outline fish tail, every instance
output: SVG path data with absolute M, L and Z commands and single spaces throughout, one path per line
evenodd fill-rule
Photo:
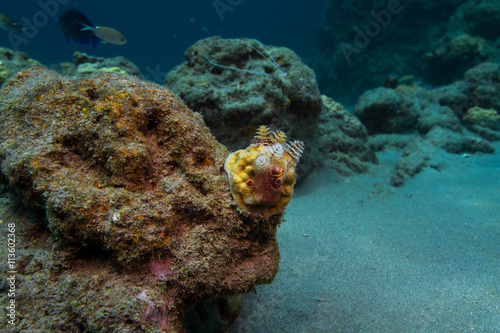
M 93 28 L 89 26 L 84 23 L 83 23 L 80 21 L 77 22 L 85 27 L 79 30 L 83 31 L 88 30 L 92 30 Z

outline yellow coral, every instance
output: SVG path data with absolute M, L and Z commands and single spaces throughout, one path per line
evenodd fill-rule
M 282 212 L 290 201 L 293 194 L 293 189 L 296 179 L 295 167 L 303 151 L 303 144 L 300 140 L 285 144 L 286 136 L 282 131 L 271 132 L 267 126 L 260 126 L 257 131 L 255 139 L 248 148 L 234 152 L 226 159 L 224 167 L 229 179 L 232 194 L 239 208 L 245 211 L 268 217 Z
M 476 106 L 469 109 L 463 117 L 462 120 L 467 123 L 474 124 L 483 125 L 481 126 L 490 127 L 486 124 L 494 122 L 500 122 L 500 116 L 498 112 L 494 109 L 486 109 Z
M 102 67 L 96 70 L 99 72 L 115 73 L 119 74 L 123 74 L 127 75 L 128 73 L 128 72 L 120 68 L 121 67 Z

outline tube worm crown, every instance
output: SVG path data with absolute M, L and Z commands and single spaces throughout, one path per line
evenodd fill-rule
M 282 212 L 291 200 L 293 193 L 293 187 L 296 181 L 295 167 L 299 161 L 304 149 L 304 143 L 300 141 L 286 142 L 286 134 L 280 130 L 272 131 L 266 126 L 260 126 L 250 146 L 243 150 L 239 150 L 229 155 L 225 162 L 224 167 L 229 180 L 231 192 L 239 208 L 245 211 L 268 217 Z

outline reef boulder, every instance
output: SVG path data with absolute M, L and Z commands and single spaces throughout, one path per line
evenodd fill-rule
M 202 114 L 207 125 L 218 140 L 234 151 L 247 146 L 248 140 L 261 124 L 284 131 L 287 136 L 303 140 L 308 147 L 312 147 L 313 134 L 316 130 L 319 115 L 322 109 L 322 102 L 314 71 L 304 64 L 296 54 L 288 48 L 265 45 L 254 39 L 222 39 L 218 37 L 211 37 L 197 42 L 185 52 L 186 61 L 175 68 L 167 75 L 164 83 L 184 100 L 190 108 Z M 298 172 L 299 176 L 305 176 L 312 168 L 315 158 L 312 150 L 306 150 Z
M 375 151 L 369 143 L 369 137 L 366 129 L 359 119 L 347 110 L 339 103 L 323 95 L 323 110 L 320 116 L 320 120 L 318 129 L 319 155 L 324 158 L 324 165 L 336 170 L 340 174 L 348 176 L 353 173 L 364 172 L 368 171 L 369 167 L 378 163 Z
M 400 89 L 379 88 L 370 90 L 361 95 L 355 108 L 354 113 L 365 125 L 370 134 L 383 133 L 398 133 L 405 132 L 414 127 L 417 122 L 418 113 L 414 107 L 414 101 L 417 97 L 418 89 Z
M 39 213 L 40 226 L 55 245 L 47 249 L 38 269 L 19 276 L 19 300 L 26 315 L 19 318 L 21 327 L 33 328 L 42 325 L 37 319 L 38 306 L 49 309 L 54 320 L 42 327 L 42 331 L 75 331 L 74 327 L 87 331 L 114 332 L 144 332 L 159 328 L 171 332 L 183 331 L 182 319 L 187 309 L 197 303 L 218 296 L 247 292 L 257 284 L 270 283 L 278 270 L 279 256 L 275 234 L 283 214 L 267 218 L 260 218 L 237 210 L 223 167 L 228 152 L 210 133 L 199 114 L 188 109 L 180 99 L 164 88 L 132 77 L 105 73 L 98 73 L 79 80 L 66 78 L 46 69 L 38 67 L 18 73 L 4 84 L 0 93 L 0 157 L 2 182 L 30 207 Z M 39 246 L 34 238 L 18 254 L 30 259 L 29 248 Z M 58 319 L 70 312 L 71 316 L 62 321 Z

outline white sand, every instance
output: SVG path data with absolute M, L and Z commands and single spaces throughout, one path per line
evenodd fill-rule
M 496 143 L 496 154 L 466 157 L 443 153 L 432 160 L 440 159 L 445 165 L 441 171 L 428 168 L 400 188 L 389 186 L 389 165 L 394 163 L 390 152 L 379 156 L 381 164 L 368 174 L 346 178 L 327 172 L 311 175 L 304 186 L 298 189 L 287 211 L 286 220 L 278 230 L 281 256 L 280 271 L 272 284 L 256 287 L 256 294 L 245 295 L 244 310 L 229 332 L 500 332 L 500 144 Z

